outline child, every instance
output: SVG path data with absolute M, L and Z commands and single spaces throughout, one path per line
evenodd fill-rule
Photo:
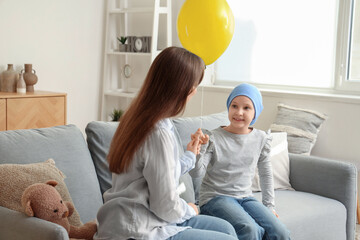
M 204 135 L 200 129 L 192 136 L 192 140 L 199 139 L 204 144 L 194 170 L 189 173 L 194 177 L 204 176 L 200 192 L 200 206 L 201 214 L 220 217 L 230 222 L 234 227 L 237 233 L 238 239 L 254 240 L 269 239 L 290 239 L 289 232 L 278 219 L 274 207 L 274 199 L 273 180 L 271 163 L 269 159 L 271 136 L 263 131 L 249 127 L 256 122 L 263 108 L 261 94 L 256 87 L 249 84 L 242 84 L 233 89 L 227 100 L 228 115 L 230 126 L 220 127 L 211 131 L 205 131 L 209 135 Z M 263 205 L 253 197 L 251 188 L 256 166 L 258 166 Z
M 237 238 L 234 228 L 223 219 L 207 216 L 199 216 L 196 207 L 193 203 L 187 204 L 176 191 L 180 175 L 185 173 L 195 165 L 196 155 L 199 150 L 199 140 L 192 140 L 187 146 L 187 150 L 184 155 L 180 156 L 174 133 L 174 127 L 169 118 L 183 112 L 187 102 L 194 94 L 203 77 L 205 66 L 203 61 L 197 56 L 182 48 L 172 47 L 163 50 L 152 63 L 141 90 L 121 119 L 119 126 L 113 138 L 108 156 L 109 168 L 112 173 L 112 187 L 104 193 L 104 204 L 100 209 L 97 216 L 98 224 L 98 231 L 93 239 L 117 240 L 122 239 L 169 239 L 173 240 L 190 239 L 220 239 L 233 240 Z

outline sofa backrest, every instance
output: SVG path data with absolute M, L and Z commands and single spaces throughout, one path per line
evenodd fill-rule
M 96 170 L 102 193 L 103 193 L 111 187 L 112 183 L 112 177 L 110 172 L 108 168 L 107 156 L 113 135 L 114 135 L 118 126 L 118 122 L 93 121 L 88 124 L 85 130 L 87 137 L 88 146 L 92 156 Z M 188 202 L 195 202 L 195 198 L 192 180 L 190 174 L 185 174 L 180 178 L 180 182 L 185 183 L 186 191 L 180 195 L 182 198 Z
M 108 163 L 106 158 L 109 150 L 112 139 L 115 133 L 118 126 L 118 122 L 93 121 L 86 126 L 85 130 L 87 138 L 88 147 L 90 151 L 93 160 L 100 186 L 102 194 L 112 186 L 112 175 L 108 167 Z
M 55 160 L 56 167 L 60 169 L 66 176 L 65 182 L 75 206 L 80 216 L 82 222 L 87 222 L 96 218 L 97 211 L 103 204 L 100 189 L 95 170 L 86 142 L 80 130 L 75 125 L 67 125 L 48 128 L 20 130 L 0 131 L 0 164 L 25 164 L 43 162 L 51 158 Z
M 108 164 L 106 159 L 113 136 L 118 126 L 118 122 L 93 121 L 88 124 L 85 130 L 87 137 L 88 146 L 93 159 L 102 193 L 111 187 L 111 174 L 108 168 Z M 186 146 L 190 139 L 190 134 L 195 132 L 201 125 L 205 128 L 210 130 L 222 125 L 228 124 L 227 112 L 223 112 L 221 113 L 200 117 L 175 118 L 172 120 L 176 128 L 176 132 L 178 140 L 179 146 L 186 150 Z M 189 174 L 184 174 L 179 181 L 184 183 L 187 191 L 179 195 L 188 202 L 195 202 L 195 197 L 194 185 L 197 191 L 200 186 L 200 183 L 198 179 L 193 180 Z
M 227 111 L 217 113 L 204 116 L 190 117 L 184 117 L 176 118 L 172 119 L 177 131 L 184 150 L 186 150 L 187 145 L 191 139 L 191 134 L 195 133 L 199 128 L 207 129 L 208 130 L 212 130 L 220 126 L 225 126 L 229 124 L 228 115 Z

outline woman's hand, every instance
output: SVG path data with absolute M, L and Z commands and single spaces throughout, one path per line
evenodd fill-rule
M 188 203 L 189 207 L 190 205 L 195 211 L 197 216 L 199 213 L 197 206 L 193 203 Z
M 198 155 L 200 152 L 200 145 L 201 147 L 200 140 L 197 138 L 192 139 L 190 142 L 189 142 L 187 146 L 187 150 L 192 152 L 196 155 Z
M 205 136 L 200 128 L 193 134 L 191 134 L 191 138 L 192 140 L 196 138 L 198 138 L 200 140 L 200 144 L 204 144 L 208 143 L 209 139 L 209 135 L 205 134 Z

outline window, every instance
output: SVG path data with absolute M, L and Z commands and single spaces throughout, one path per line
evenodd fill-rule
M 360 1 L 358 0 L 353 5 L 352 23 L 351 34 L 350 50 L 349 69 L 349 75 L 347 79 L 360 81 Z
M 252 82 L 259 85 L 284 86 L 292 88 L 332 89 L 349 90 L 343 87 L 347 83 L 352 82 L 351 90 L 354 90 L 354 84 L 360 84 L 356 80 L 349 78 L 358 70 L 360 66 L 348 68 L 348 62 L 355 64 L 360 61 L 359 44 L 355 53 L 355 43 L 360 40 L 360 20 L 358 15 L 359 22 L 351 24 L 352 8 L 354 0 L 304 0 L 300 1 L 278 0 L 259 0 L 255 1 L 239 0 L 227 0 L 233 12 L 235 20 L 235 30 L 233 38 L 227 50 L 216 62 L 214 66 L 215 72 L 215 85 L 233 85 L 239 82 Z M 350 31 L 352 25 L 354 30 Z M 340 79 L 342 75 L 347 76 Z M 352 39 L 351 36 L 358 36 Z

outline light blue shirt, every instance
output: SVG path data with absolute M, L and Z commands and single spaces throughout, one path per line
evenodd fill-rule
M 178 185 L 180 176 L 190 170 L 195 166 L 195 154 L 189 151 L 182 154 L 179 149 L 174 132 L 174 127 L 172 123 L 169 119 L 164 119 L 159 122 L 140 148 L 135 154 L 132 162 L 127 172 L 119 174 L 113 174 L 112 179 L 112 187 L 104 193 L 104 197 L 105 203 L 100 209 L 97 216 L 98 226 L 98 231 L 93 239 L 104 239 L 108 240 L 113 239 L 126 239 L 130 238 L 139 239 L 166 239 L 189 227 L 180 227 L 175 224 L 185 221 L 196 215 L 195 210 L 186 203 L 179 195 L 176 190 Z

